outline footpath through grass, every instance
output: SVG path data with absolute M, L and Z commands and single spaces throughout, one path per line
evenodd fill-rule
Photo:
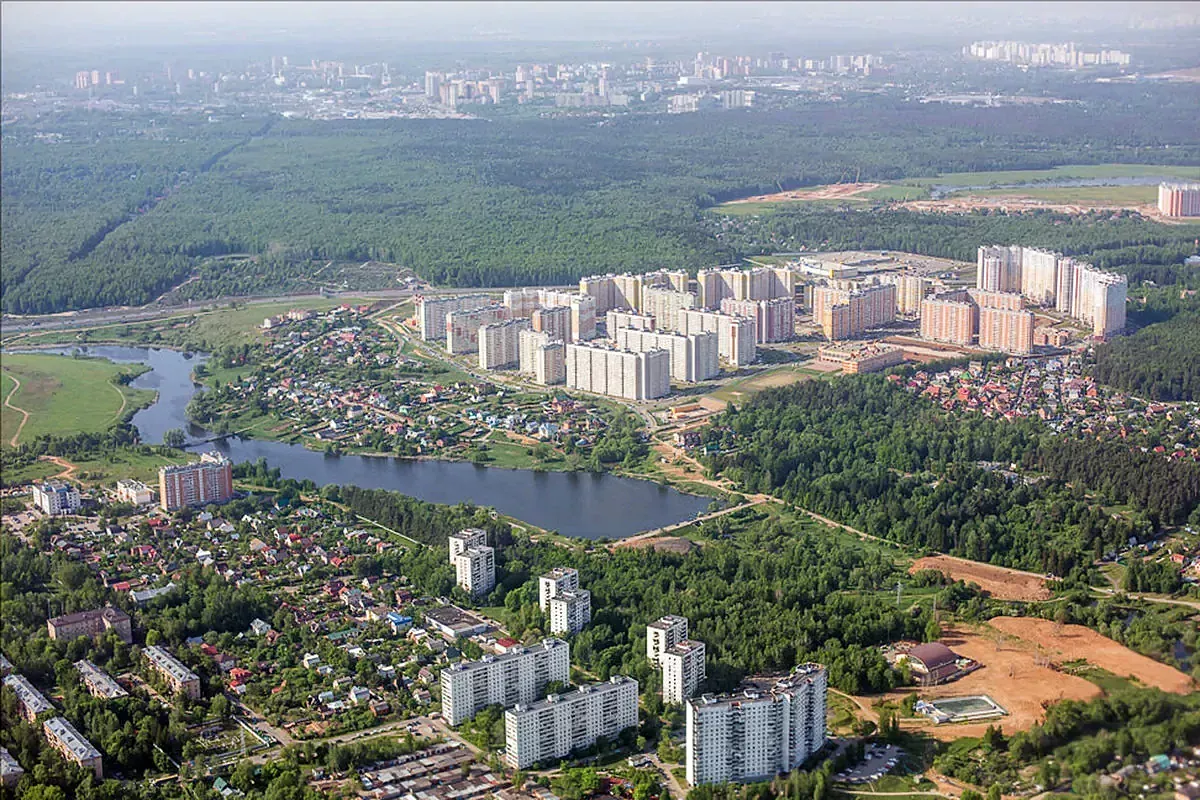
M 124 415 L 150 404 L 155 396 L 153 391 L 119 385 L 116 378 L 123 374 L 135 375 L 144 370 L 136 366 L 118 365 L 103 360 L 44 354 L 6 354 L 0 358 L 0 371 L 4 372 L 3 391 L 6 398 L 15 378 L 21 384 L 9 402 L 29 413 L 29 419 L 21 430 L 17 443 L 27 442 L 42 434 L 67 435 L 76 433 L 102 431 L 119 421 Z M 9 446 L 22 417 L 11 408 L 3 408 L 3 446 Z

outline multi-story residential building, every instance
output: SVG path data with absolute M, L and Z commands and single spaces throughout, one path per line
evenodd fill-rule
M 656 667 L 661 666 L 660 658 L 662 653 L 680 642 L 688 639 L 688 618 L 676 615 L 666 615 L 648 624 L 646 632 L 647 640 L 646 657 Z
M 659 349 L 666 350 L 670 355 L 670 374 L 676 381 L 695 382 L 709 379 L 719 374 L 718 337 L 715 332 L 688 334 L 682 334 L 619 328 L 613 337 L 620 349 L 635 352 L 647 352 Z
M 572 341 L 572 310 L 569 306 L 558 306 L 536 309 L 532 315 L 532 330 L 536 332 L 547 333 L 551 341 L 556 340 L 565 342 Z
M 623 329 L 631 329 L 645 331 L 654 331 L 656 327 L 656 321 L 654 317 L 648 314 L 643 314 L 635 312 L 610 309 L 606 314 L 606 330 L 609 338 L 614 340 L 616 331 Z
M 447 352 L 453 354 L 472 354 L 479 352 L 479 333 L 481 327 L 510 319 L 512 313 L 504 306 L 494 304 L 466 309 L 451 311 L 445 316 L 445 340 Z
M 43 722 L 43 732 L 48 744 L 62 755 L 65 759 L 73 762 L 82 768 L 92 770 L 96 779 L 100 780 L 103 776 L 103 768 L 102 757 L 99 751 L 79 733 L 69 721 L 61 717 L 53 717 Z
M 1014 292 L 997 292 L 978 289 L 967 289 L 966 293 L 970 302 L 974 303 L 981 308 L 991 308 L 1009 311 L 1020 311 L 1024 306 L 1022 294 Z
M 558 592 L 548 600 L 551 633 L 565 635 L 579 633 L 591 620 L 591 592 L 585 589 L 569 589 Z
M 0 747 L 0 785 L 11 789 L 16 786 L 24 772 L 18 761 L 4 747 Z
M 706 661 L 705 646 L 703 642 L 685 639 L 666 649 L 660 657 L 663 673 L 663 702 L 680 704 L 694 695 L 706 678 Z
M 563 342 L 555 339 L 547 332 L 524 330 L 518 334 L 519 358 L 519 368 L 521 372 L 533 375 L 535 382 L 541 385 L 559 384 L 565 382 L 565 346 Z
M 154 502 L 154 492 L 147 484 L 131 479 L 117 481 L 116 488 L 117 497 L 119 501 L 137 506 L 148 505 Z
M 580 589 L 579 578 L 577 569 L 564 567 L 557 567 L 539 576 L 539 607 L 544 612 L 549 611 L 549 600 L 563 591 Z
M 226 503 L 233 497 L 232 476 L 232 463 L 219 452 L 213 451 L 201 455 L 199 461 L 183 465 L 161 467 L 159 473 L 159 498 L 161 507 L 169 512 L 189 506 Z
M 753 317 L 739 317 L 721 313 L 698 310 L 684 310 L 679 313 L 677 331 L 686 335 L 710 332 L 716 332 L 718 336 L 718 355 L 735 368 L 753 363 L 757 358 L 757 325 Z
M 739 300 L 728 297 L 721 301 L 720 309 L 722 313 L 734 316 L 754 318 L 756 323 L 757 339 L 758 344 L 787 341 L 795 337 L 795 301 L 793 297 L 781 297 L 765 300 Z
M 1093 326 L 1093 336 L 1103 338 L 1123 330 L 1126 322 L 1127 277 L 1100 270 L 1087 263 L 1066 259 L 1059 269 L 1056 309 Z
M 525 769 L 535 764 L 560 760 L 572 752 L 590 747 L 601 737 L 612 739 L 625 730 L 638 724 L 638 683 L 629 677 L 613 676 L 610 681 L 582 686 L 578 689 L 561 695 L 550 694 L 545 700 L 519 704 L 505 712 L 506 764 L 515 769 Z
M 813 320 L 820 324 L 826 337 L 832 341 L 848 338 L 894 321 L 896 317 L 896 286 L 889 284 L 882 284 L 849 289 L 841 289 L 830 287 L 816 287 L 813 291 Z
M 794 297 L 796 281 L 795 271 L 787 267 L 758 267 L 748 270 L 737 267 L 720 267 L 698 271 L 697 281 L 702 307 L 709 310 L 719 310 L 723 300 L 727 298 L 738 300 L 765 300 Z
M 109 630 L 114 630 L 122 641 L 129 645 L 133 642 L 130 617 L 119 608 L 106 607 L 60 616 L 47 620 L 48 637 L 54 640 L 71 641 L 80 636 L 101 637 Z
M 541 293 L 539 289 L 533 288 L 519 288 L 505 291 L 503 297 L 503 305 L 509 309 L 513 318 L 530 318 L 541 306 Z
M 896 287 L 896 306 L 899 314 L 911 317 L 915 317 L 920 314 L 921 304 L 930 288 L 930 281 L 923 276 L 909 273 L 887 273 L 880 278 L 883 283 L 890 283 Z
M 169 688 L 172 694 L 182 692 L 192 699 L 198 699 L 200 695 L 200 677 L 189 669 L 164 648 L 155 645 L 144 647 L 143 653 L 151 667 L 162 679 Z
M 478 547 L 487 545 L 487 533 L 483 529 L 475 528 L 466 528 L 448 536 L 448 545 L 449 563 L 453 564 L 456 557 L 472 547 Z
M 571 293 L 542 288 L 541 293 L 543 306 L 548 308 L 555 307 L 566 307 L 570 309 L 570 334 L 568 341 L 579 342 L 593 339 L 596 335 L 596 324 L 597 306 L 595 297 L 584 293 Z
M 696 296 L 690 292 L 682 292 L 664 287 L 647 287 L 642 291 L 643 300 L 642 309 L 644 313 L 655 318 L 655 328 L 660 331 L 673 331 L 678 330 L 678 316 L 681 311 L 696 308 L 698 301 Z
M 48 515 L 61 515 L 72 514 L 79 510 L 81 503 L 81 498 L 77 487 L 67 482 L 49 482 L 42 484 L 35 484 L 33 488 L 33 496 L 36 506 Z
M 686 779 L 693 786 L 716 783 L 748 783 L 767 780 L 797 768 L 822 748 L 826 740 L 826 699 L 827 681 L 825 668 L 818 664 L 804 664 L 796 668 L 788 677 L 777 682 L 769 692 L 747 691 L 737 695 L 718 697 L 709 696 L 688 700 L 686 706 Z
M 1013 292 L 1020 291 L 1022 278 L 1022 248 L 1018 245 L 1010 246 L 981 246 L 977 252 L 977 273 L 976 288 L 988 291 L 1001 292 Z
M 527 319 L 511 319 L 506 321 L 482 325 L 478 330 L 479 353 L 479 364 L 481 369 L 492 370 L 517 365 L 520 359 L 519 336 L 521 332 L 530 330 L 531 322 Z
M 479 596 L 489 593 L 495 586 L 495 558 L 494 549 L 486 545 L 471 547 L 454 557 L 453 562 L 455 566 L 457 585 L 472 596 Z
M 1033 348 L 1034 314 L 1024 310 L 1011 310 L 981 305 L 979 309 L 979 338 L 978 343 L 980 348 L 1015 354 L 1030 354 Z
M 35 723 L 39 715 L 55 710 L 52 704 L 22 675 L 14 673 L 4 677 L 3 685 L 13 691 L 17 699 L 22 714 L 28 722 Z
M 642 289 L 645 281 L 643 276 L 630 274 L 618 275 L 608 274 L 590 276 L 580 279 L 579 292 L 593 297 L 597 314 L 603 314 L 612 309 L 642 309 Z
M 110 676 L 90 661 L 85 659 L 77 661 L 74 665 L 83 684 L 93 696 L 103 699 L 112 699 L 127 696 L 126 690 Z
M 1057 278 L 1057 274 L 1063 260 L 1061 254 L 1037 248 L 1021 247 L 1020 274 L 1019 287 L 1005 291 L 1018 292 L 1035 304 L 1042 305 L 1054 302 Z
M 455 297 L 445 297 L 429 298 L 419 297 L 415 299 L 417 324 L 422 339 L 428 341 L 442 339 L 446 336 L 446 316 L 452 312 L 484 306 L 489 302 L 488 296 L 483 294 L 472 294 Z
M 566 388 L 593 392 L 630 400 L 642 400 L 665 396 L 670 390 L 671 356 L 666 350 L 653 350 L 637 353 L 596 345 L 577 343 L 566 345 Z
M 568 643 L 556 638 L 549 638 L 534 646 L 516 649 L 501 655 L 488 655 L 478 660 L 459 662 L 444 669 L 439 676 L 442 692 L 442 714 L 450 725 L 456 726 L 472 718 L 482 709 L 492 705 L 511 707 L 519 703 L 529 703 L 541 697 L 550 682 L 568 682 L 570 670 Z
M 977 332 L 978 322 L 978 308 L 964 291 L 956 291 L 942 294 L 923 301 L 920 324 L 920 334 L 923 339 L 965 346 L 971 345 Z
M 1159 185 L 1158 196 L 1158 210 L 1162 215 L 1172 217 L 1193 217 L 1200 216 L 1200 183 L 1164 183 Z

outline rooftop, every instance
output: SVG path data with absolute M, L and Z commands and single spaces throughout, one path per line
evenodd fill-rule
M 646 627 L 664 630 L 668 629 L 678 624 L 687 624 L 687 618 L 676 615 L 666 615 L 651 623 Z
M 78 732 L 70 722 L 61 717 L 53 717 L 43 722 L 43 728 L 48 738 L 57 739 L 75 758 L 84 761 L 101 757 L 99 751 Z
M 83 659 L 74 664 L 81 677 L 89 686 L 93 692 L 107 699 L 127 696 L 127 692 L 115 680 L 89 660 Z
M 143 652 L 154 665 L 178 680 L 183 681 L 198 680 L 198 676 L 162 647 L 156 645 L 144 648 Z
M 637 682 L 631 678 L 624 676 L 614 675 L 607 681 L 584 685 L 572 691 L 562 694 L 550 694 L 544 699 L 527 704 L 518 704 L 507 713 L 523 714 L 539 711 L 554 705 L 569 703 L 577 700 L 589 694 L 613 691 L 622 686 L 632 684 L 636 694 Z
M 666 650 L 665 653 L 672 655 L 685 655 L 699 650 L 703 650 L 705 646 L 703 642 L 689 639 L 681 641 Z
M 120 609 L 111 607 L 78 612 L 49 619 L 50 624 L 56 627 L 72 625 L 98 618 L 106 619 L 111 623 L 115 623 L 129 620 L 128 615 Z
M 486 623 L 482 619 L 455 606 L 448 605 L 430 609 L 424 612 L 426 618 L 443 626 L 453 629 L 474 627 Z
M 51 710 L 53 706 L 24 676 L 17 674 L 10 674 L 3 679 L 3 684 L 13 690 L 28 713 L 35 715 Z
M 909 658 L 920 661 L 926 668 L 931 670 L 938 667 L 955 663 L 958 656 L 945 645 L 939 642 L 930 642 L 913 647 L 908 654 Z
M 568 644 L 563 640 L 556 638 L 548 638 L 536 645 L 512 650 L 506 653 L 498 655 L 486 655 L 476 661 L 465 661 L 454 664 L 447 668 L 450 672 L 463 672 L 486 668 L 494 663 L 502 663 L 542 651 L 551 651 L 561 648 L 568 648 Z
M 577 575 L 578 573 L 577 569 L 566 567 L 556 567 L 541 575 L 541 577 L 545 579 L 559 580 L 570 575 Z

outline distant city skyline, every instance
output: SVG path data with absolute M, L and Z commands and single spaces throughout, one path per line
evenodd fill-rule
M 720 36 L 743 39 L 792 37 L 801 42 L 815 33 L 970 36 L 964 28 L 1045 26 L 1047 36 L 1068 35 L 1061 26 L 1118 26 L 1140 19 L 1195 13 L 1193 4 L 1180 2 L 1122 3 L 810 2 L 585 2 L 386 2 L 34 2 L 15 0 L 2 4 L 3 46 L 27 52 L 36 49 L 59 50 L 68 47 L 267 44 L 322 38 L 405 42 L 504 41 L 594 41 L 639 38 L 679 39 Z

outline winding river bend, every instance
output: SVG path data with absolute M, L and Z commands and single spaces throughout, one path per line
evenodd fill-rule
M 463 462 L 417 461 L 355 455 L 331 456 L 306 449 L 300 444 L 231 438 L 202 447 L 219 450 L 236 462 L 264 459 L 288 478 L 311 480 L 318 485 L 339 484 L 394 490 L 431 502 L 453 504 L 464 501 L 493 507 L 505 514 L 566 535 L 590 539 L 625 537 L 685 520 L 707 509 L 709 499 L 686 494 L 649 481 L 588 473 L 539 472 L 485 467 Z M 168 429 L 180 428 L 199 438 L 207 432 L 187 422 L 185 408 L 197 391 L 190 374 L 207 357 L 154 348 L 97 345 L 84 348 L 69 347 L 38 350 L 68 356 L 78 352 L 118 363 L 142 363 L 152 368 L 131 382 L 133 387 L 156 390 L 157 401 L 131 418 L 145 442 L 158 444 Z

